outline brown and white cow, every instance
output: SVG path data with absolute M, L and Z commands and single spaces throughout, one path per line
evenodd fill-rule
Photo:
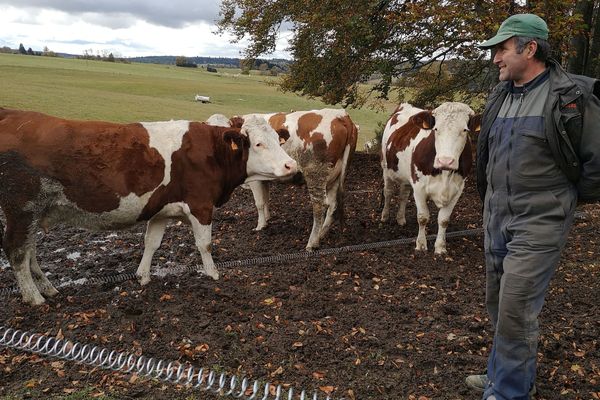
M 184 219 L 191 223 L 196 245 L 201 255 L 205 273 L 215 279 L 219 277 L 210 253 L 213 207 L 224 205 L 237 185 L 247 182 L 293 176 L 297 171 L 297 163 L 281 149 L 277 133 L 261 118 L 249 118 L 241 128 L 226 128 L 188 121 L 152 122 L 121 124 L 102 122 L 66 120 L 34 112 L 0 109 L 0 205 L 6 217 L 6 230 L 2 244 L 15 274 L 24 302 L 41 305 L 47 297 L 58 293 L 41 271 L 36 258 L 35 233 L 38 227 L 48 228 L 56 223 L 65 223 L 84 228 L 106 230 L 123 228 L 147 220 L 143 257 L 136 272 L 142 285 L 149 283 L 151 259 L 162 239 L 168 219 Z
M 253 116 L 259 116 L 267 120 L 285 142 L 281 145 L 285 151 L 298 162 L 299 169 L 302 173 L 308 189 L 313 209 L 313 225 L 306 249 L 311 250 L 319 247 L 320 240 L 326 235 L 332 225 L 335 210 L 341 223 L 343 219 L 344 182 L 349 162 L 355 150 L 358 136 L 358 126 L 354 124 L 344 109 L 321 109 L 323 110 L 299 111 L 287 113 L 251 114 L 231 118 L 231 126 L 238 126 L 243 121 Z M 258 212 L 258 222 L 255 230 L 261 230 L 266 227 L 270 214 L 268 206 L 269 191 L 268 182 L 253 182 L 249 184 L 252 191 Z
M 450 102 L 442 104 L 434 110 L 423 110 L 406 103 L 400 105 L 387 122 L 382 139 L 382 163 L 384 186 L 384 206 L 380 220 L 384 222 L 389 218 L 391 197 L 399 190 L 399 207 L 396 218 L 399 225 L 406 224 L 405 214 L 406 204 L 412 187 L 416 206 L 419 229 L 415 250 L 427 250 L 426 229 L 430 215 L 426 200 L 431 199 L 439 209 L 438 216 L 438 231 L 434 247 L 436 254 L 446 253 L 446 231 L 451 213 L 464 189 L 464 182 L 472 168 L 472 154 L 469 133 L 479 129 L 480 116 L 475 116 L 472 108 L 462 103 Z

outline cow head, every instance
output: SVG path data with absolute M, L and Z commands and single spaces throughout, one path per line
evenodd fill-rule
M 267 122 L 264 118 L 251 116 L 245 120 L 240 132 L 248 136 L 250 143 L 247 165 L 247 177 L 246 182 L 261 180 L 268 180 L 293 176 L 297 171 L 297 163 L 284 151 L 280 145 L 280 138 L 278 134 Z
M 471 130 L 476 123 L 473 109 L 465 104 L 457 102 L 448 102 L 442 104 L 431 112 L 432 119 L 427 122 L 433 122 L 431 128 L 435 136 L 435 147 L 436 155 L 434 161 L 433 167 L 437 169 L 448 170 L 457 170 L 459 167 L 459 160 L 469 136 Z

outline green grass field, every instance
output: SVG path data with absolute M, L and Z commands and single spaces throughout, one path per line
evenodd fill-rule
M 134 63 L 130 64 L 9 54 L 0 54 L 0 107 L 34 110 L 65 118 L 121 122 L 154 121 L 174 119 L 204 120 L 214 113 L 221 113 L 228 116 L 256 112 L 268 112 L 317 109 L 331 107 L 319 101 L 280 91 L 275 84 L 277 78 L 255 75 L 245 76 L 239 74 L 239 70 L 219 69 L 219 73 L 210 73 L 202 69 L 181 68 L 170 65 L 146 64 Z M 352 118 L 360 127 L 358 150 L 362 150 L 364 142 L 372 138 L 378 122 L 387 120 L 394 105 L 390 103 L 387 111 L 379 112 L 368 109 L 347 109 Z M 195 93 L 211 97 L 211 103 L 205 104 L 194 101 Z

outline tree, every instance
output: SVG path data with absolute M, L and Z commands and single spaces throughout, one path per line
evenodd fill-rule
M 28 48 L 26 53 L 29 55 L 34 55 L 34 53 L 31 47 Z
M 20 42 L 19 49 L 19 53 L 22 54 L 26 55 L 27 53 L 26 49 L 25 49 L 23 44 L 21 43 Z
M 387 98 L 390 90 L 427 68 L 429 78 L 413 80 L 419 95 L 416 104 L 431 105 L 448 96 L 448 90 L 457 91 L 470 86 L 480 92 L 487 92 L 492 81 L 490 74 L 489 52 L 480 51 L 476 45 L 494 34 L 502 21 L 511 13 L 524 12 L 536 12 L 548 21 L 552 35 L 551 40 L 561 57 L 568 48 L 571 28 L 579 20 L 573 11 L 574 2 L 570 0 L 517 1 L 513 0 L 371 0 L 365 1 L 345 0 L 317 1 L 273 0 L 267 3 L 256 0 L 222 0 L 219 24 L 220 32 L 231 32 L 236 42 L 249 36 L 250 44 L 245 51 L 246 58 L 254 58 L 274 50 L 281 25 L 289 22 L 293 34 L 289 49 L 294 59 L 289 72 L 281 81 L 282 89 L 310 96 L 317 96 L 332 104 L 341 102 L 345 105 L 362 105 L 366 99 L 359 86 L 375 76 L 379 78 L 371 91 L 379 97 Z M 448 73 L 447 63 L 465 62 Z
M 187 58 L 184 56 L 178 56 L 177 58 L 176 56 L 175 65 L 178 66 L 183 66 L 183 67 L 187 65 L 188 63 Z

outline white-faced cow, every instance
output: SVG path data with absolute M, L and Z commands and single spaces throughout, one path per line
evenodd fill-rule
M 91 229 L 117 229 L 130 226 L 140 221 L 147 221 L 143 256 L 136 273 L 142 285 L 149 283 L 151 259 L 162 239 L 168 219 L 183 219 L 191 223 L 196 245 L 200 253 L 205 273 L 215 279 L 219 277 L 210 253 L 213 207 L 222 205 L 228 200 L 235 187 L 245 182 L 291 176 L 297 172 L 297 163 L 286 154 L 280 145 L 277 133 L 263 120 L 258 118 L 248 119 L 241 128 L 222 128 L 197 122 L 177 121 L 122 124 L 103 122 L 65 120 L 34 112 L 0 109 L 0 205 L 6 217 L 6 229 L 2 245 L 15 274 L 24 301 L 33 304 L 43 304 L 44 298 L 57 293 L 40 269 L 36 257 L 35 234 L 38 227 L 47 228 L 58 222 Z
M 232 126 L 237 126 L 251 116 L 259 116 L 267 120 L 285 142 L 281 145 L 285 151 L 298 162 L 299 169 L 302 173 L 308 189 L 313 209 L 313 225 L 306 249 L 311 250 L 319 247 L 320 240 L 326 235 L 332 225 L 335 214 L 343 223 L 344 182 L 350 160 L 355 150 L 358 136 L 358 126 L 354 124 L 344 109 L 321 109 L 323 110 L 299 111 L 288 113 L 252 114 L 231 118 Z M 252 182 L 250 185 L 258 212 L 258 221 L 256 231 L 265 228 L 270 215 L 268 206 L 269 188 L 267 182 Z
M 423 110 L 406 103 L 399 106 L 386 124 L 382 140 L 382 163 L 384 186 L 384 206 L 381 217 L 381 221 L 387 221 L 389 217 L 391 197 L 399 190 L 399 207 L 396 218 L 399 225 L 406 224 L 405 214 L 406 204 L 412 187 L 416 206 L 419 229 L 415 250 L 427 250 L 426 229 L 430 215 L 426 200 L 431 199 L 439 209 L 438 216 L 438 231 L 434 247 L 437 254 L 446 253 L 446 231 L 451 213 L 463 191 L 465 178 L 469 175 L 472 167 L 472 154 L 469 133 L 479 129 L 480 116 L 475 116 L 471 108 L 462 103 L 451 102 L 442 104 L 434 110 Z

